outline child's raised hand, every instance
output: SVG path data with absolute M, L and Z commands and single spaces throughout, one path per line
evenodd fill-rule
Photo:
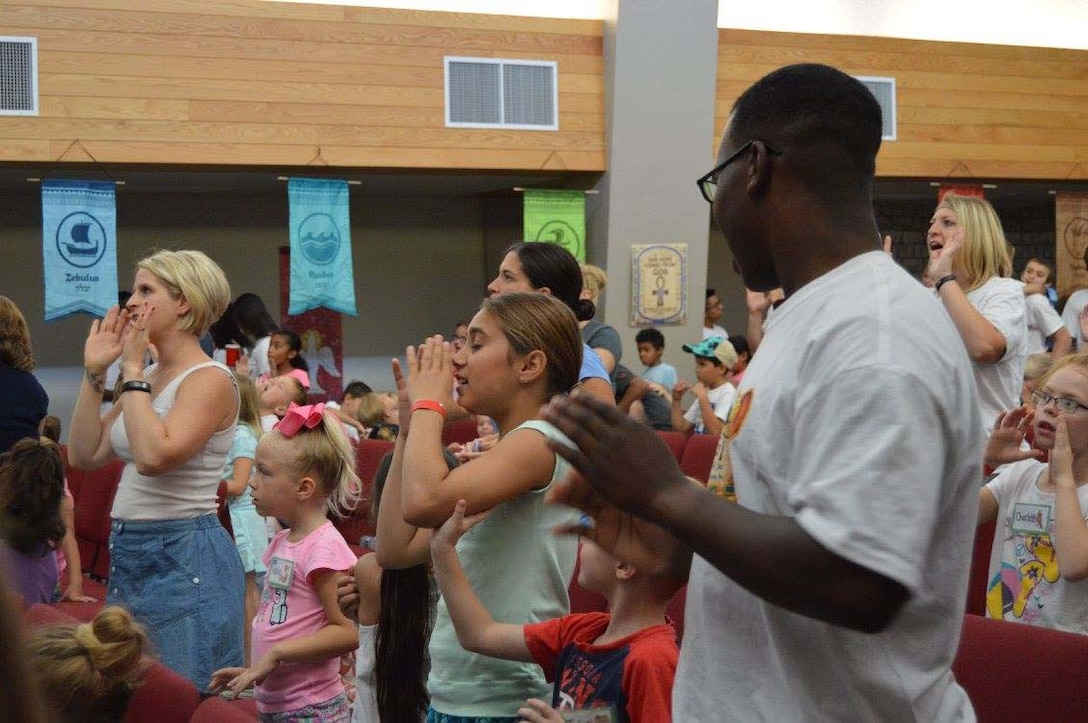
M 1051 482 L 1056 488 L 1072 488 L 1076 486 L 1073 473 L 1073 455 L 1071 449 L 1066 418 L 1060 414 L 1057 419 L 1054 446 L 1050 452 L 1049 463 Z
M 234 372 L 236 376 L 251 377 L 251 372 L 250 357 L 243 353 L 239 358 L 234 367 Z
M 407 383 L 399 360 L 395 358 L 391 361 L 393 375 L 397 391 L 399 427 L 399 434 L 403 437 L 408 434 L 411 416 L 411 404 L 409 396 Z M 408 359 L 412 359 L 415 354 L 414 347 L 409 346 L 406 350 Z
M 1038 459 L 1043 456 L 1043 452 L 1037 449 L 1023 450 L 1021 447 L 1027 431 L 1033 424 L 1035 413 L 1024 406 L 999 413 L 984 452 L 983 460 L 986 465 L 993 468 L 1006 464 L 1032 458 Z
M 525 705 L 518 709 L 517 714 L 519 721 L 526 721 L 529 723 L 561 723 L 565 720 L 560 713 L 547 703 L 539 699 L 531 698 L 527 700 Z
M 447 408 L 451 408 L 453 404 L 452 394 L 453 380 L 452 350 L 450 344 L 444 341 L 440 334 L 427 338 L 415 354 L 412 347 L 408 347 L 408 378 L 407 383 L 409 399 L 413 403 L 423 400 L 430 400 L 440 402 Z
M 672 399 L 677 402 L 681 401 L 684 395 L 691 387 L 688 382 L 680 379 L 674 386 L 671 392 Z
M 477 524 L 485 519 L 490 514 L 491 510 L 486 510 L 470 515 L 465 515 L 467 504 L 465 500 L 461 499 L 457 503 L 451 516 L 433 534 L 431 540 L 431 549 L 436 552 L 443 549 L 453 548 L 461 537 Z

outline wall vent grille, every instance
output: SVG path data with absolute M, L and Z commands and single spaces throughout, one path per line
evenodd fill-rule
M 883 119 L 882 139 L 888 141 L 895 141 L 897 133 L 896 116 L 896 78 L 888 77 L 856 76 L 858 80 L 867 87 L 877 100 L 881 108 Z
M 33 37 L 0 36 L 0 115 L 39 115 L 37 72 L 37 39 Z
M 486 58 L 445 57 L 446 127 L 523 129 L 532 130 L 558 130 L 557 62 L 551 61 L 533 61 Z

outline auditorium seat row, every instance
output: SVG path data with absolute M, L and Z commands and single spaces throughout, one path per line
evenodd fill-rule
M 1088 709 L 1088 687 L 1079 685 L 1078 671 L 1088 662 L 1088 637 L 981 617 L 984 613 L 985 579 L 993 531 L 992 523 L 978 529 L 972 561 L 971 581 L 961 642 L 954 664 L 955 675 L 970 695 L 980 721 L 1001 721 L 1023 701 L 1022 677 L 1024 669 L 1033 670 L 1033 696 L 1048 701 L 1050 719 L 1073 720 Z M 114 461 L 97 470 L 87 471 L 66 467 L 68 482 L 76 502 L 75 530 L 83 568 L 91 579 L 84 583 L 86 593 L 104 600 L 109 567 L 109 514 L 123 464 Z M 125 720 L 143 720 L 150 710 L 158 722 L 255 720 L 253 700 L 233 701 L 211 698 L 201 701 L 192 685 L 160 664 L 152 663 L 144 686 L 138 690 Z M 375 534 L 372 510 L 374 474 L 382 457 L 393 449 L 393 443 L 380 440 L 363 440 L 357 447 L 357 471 L 363 483 L 364 501 L 350 517 L 334 522 L 349 544 L 360 553 L 360 537 Z M 704 434 L 687 437 L 675 432 L 658 432 L 686 474 L 706 482 L 716 449 L 717 439 Z M 24 615 L 29 626 L 90 620 L 102 604 L 61 603 L 48 606 L 34 605 Z M 599 595 L 583 590 L 573 580 L 570 588 L 573 611 L 604 610 L 606 601 Z M 467 442 L 475 437 L 475 425 L 467 421 L 447 427 L 444 442 Z M 680 589 L 667 611 L 681 638 L 686 589 Z M 222 505 L 220 518 L 229 531 L 229 518 Z

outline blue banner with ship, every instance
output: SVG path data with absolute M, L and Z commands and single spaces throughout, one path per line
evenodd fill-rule
M 290 255 L 289 314 L 296 315 L 322 306 L 343 313 L 357 315 L 351 249 L 349 196 L 347 181 L 292 178 L 288 182 L 289 200 Z
M 76 312 L 83 312 L 102 317 L 117 301 L 118 286 L 116 259 L 116 204 L 114 184 L 110 182 L 46 179 L 42 185 L 43 250 L 45 299 L 45 321 L 53 321 Z

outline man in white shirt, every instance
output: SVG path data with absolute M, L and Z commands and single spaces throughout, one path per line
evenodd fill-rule
M 553 501 L 577 505 L 593 518 L 578 530 L 640 570 L 689 574 L 684 640 L 674 686 L 672 716 L 677 720 L 974 720 L 970 702 L 950 672 L 962 622 L 981 471 L 982 432 L 974 382 L 963 342 L 937 300 L 881 250 L 872 208 L 872 184 L 881 135 L 881 112 L 873 96 L 857 80 L 825 65 L 797 65 L 776 70 L 745 91 L 736 102 L 724 135 L 717 167 L 699 181 L 748 288 L 761 292 L 782 286 L 787 300 L 767 324 L 766 334 L 739 387 L 720 460 L 736 490 L 737 504 L 686 481 L 673 456 L 656 435 L 590 399 L 553 399 L 543 415 L 569 437 L 577 449 L 555 447 L 580 473 L 551 494 Z

